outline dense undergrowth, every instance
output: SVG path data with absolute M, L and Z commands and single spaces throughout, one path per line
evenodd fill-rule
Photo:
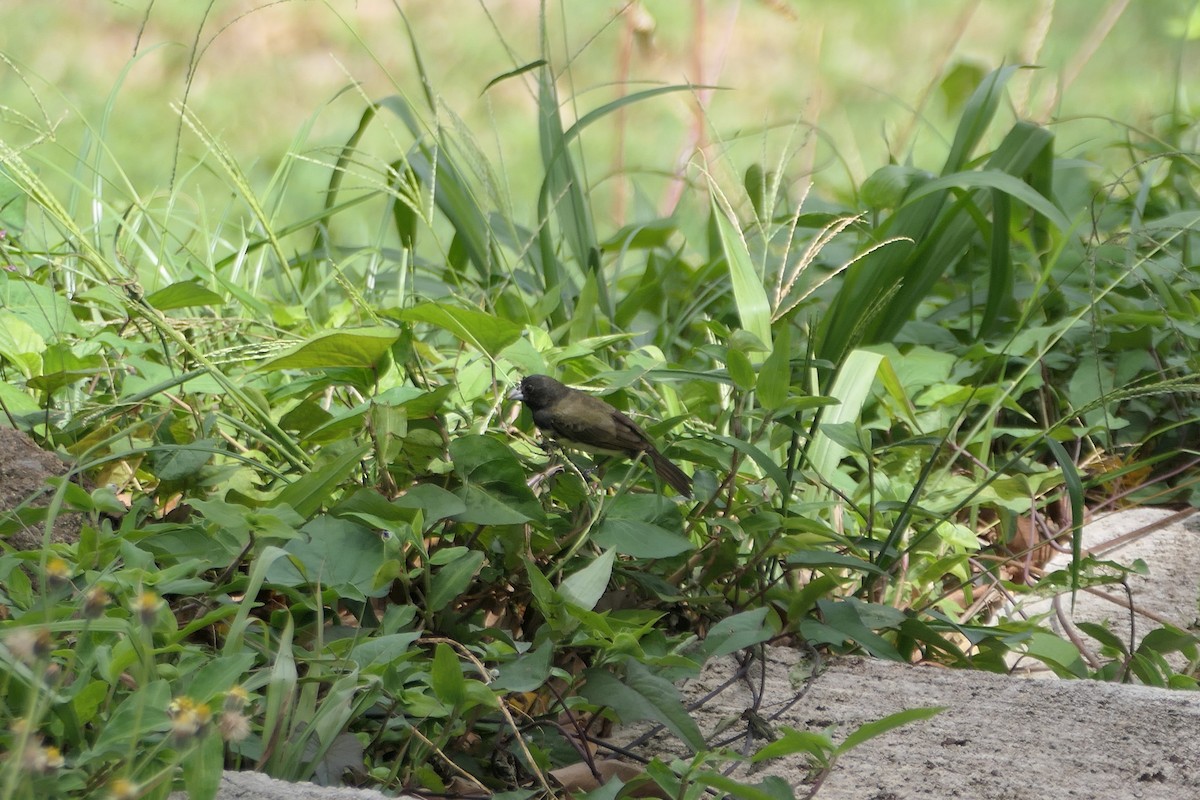
M 696 162 L 677 211 L 608 230 L 593 205 L 576 145 L 597 120 L 688 87 L 643 89 L 563 124 L 552 66 L 540 61 L 503 78 L 536 83 L 543 180 L 528 217 L 514 211 L 500 175 L 433 95 L 383 98 L 365 109 L 356 136 L 327 160 L 324 201 L 300 218 L 279 217 L 295 162 L 285 162 L 267 188 L 255 186 L 199 119 L 184 119 L 237 200 L 219 212 L 190 201 L 187 172 L 164 200 L 98 175 L 77 180 L 86 214 L 46 185 L 36 151 L 4 143 L 0 158 L 0 399 L 6 423 L 73 459 L 75 480 L 56 483 L 49 507 L 29 504 L 3 517 L 2 531 L 46 530 L 59 514 L 82 513 L 79 542 L 2 553 L 3 796 L 162 797 L 180 780 L 199 798 L 212 792 L 222 764 L 256 766 L 273 774 L 449 792 L 547 788 L 550 768 L 592 758 L 606 720 L 654 719 L 700 752 L 705 742 L 671 687 L 710 658 L 767 641 L 1003 672 L 1023 652 L 1060 672 L 1190 687 L 1193 677 L 1167 667 L 1163 651 L 1197 655 L 1193 638 L 1168 629 L 1143 651 L 1094 631 L 1120 657 L 1098 671 L 1013 609 L 1036 589 L 1047 541 L 1071 548 L 1086 510 L 1132 503 L 1194 503 L 1194 374 L 1200 287 L 1193 265 L 1199 207 L 1193 121 L 1175 116 L 1155 134 L 1129 130 L 1121 174 L 1057 155 L 1053 129 L 1006 118 L 1005 87 L 1016 67 L 988 73 L 969 95 L 942 164 L 884 164 L 850 197 L 809 190 L 785 152 L 773 163 L 724 165 L 745 179 L 732 185 Z M 547 453 L 507 391 L 531 372 L 592 388 L 639 420 L 695 478 L 694 502 L 657 485 L 643 464 Z M 648 770 L 663 783 L 686 778 L 687 796 L 720 782 L 703 760 Z M 1078 556 L 1056 585 L 1120 580 L 1120 571 Z M 377 127 L 386 130 L 395 150 L 364 144 Z

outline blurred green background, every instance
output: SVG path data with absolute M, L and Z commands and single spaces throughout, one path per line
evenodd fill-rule
M 936 170 L 943 143 L 968 92 L 982 73 L 1005 63 L 1037 64 L 1013 83 L 1014 115 L 1055 124 L 1061 153 L 1120 142 L 1126 131 L 1104 117 L 1149 130 L 1163 121 L 1152 118 L 1190 100 L 1183 93 L 1196 69 L 1197 3 L 1178 0 L 1115 2 L 1027 0 L 903 0 L 830 3 L 811 0 L 648 0 L 642 3 L 550 2 L 546 32 L 540 31 L 538 1 L 417 0 L 171 2 L 82 0 L 6 3 L 0 72 L 0 134 L 10 149 L 36 149 L 39 162 L 78 171 L 79 158 L 144 196 L 170 187 L 173 175 L 213 157 L 179 118 L 183 102 L 255 180 L 266 181 L 289 151 L 320 164 L 351 135 L 368 100 L 399 92 L 414 98 L 420 90 L 402 17 L 407 19 L 445 109 L 442 124 L 465 125 L 501 170 L 511 200 L 518 209 L 532 202 L 536 170 L 520 166 L 537 158 L 535 98 L 529 73 L 488 86 L 491 80 L 539 57 L 539 36 L 548 38 L 560 72 L 569 62 L 571 83 L 560 87 L 568 119 L 646 85 L 689 82 L 724 87 L 714 92 L 677 93 L 635 105 L 589 129 L 584 141 L 588 179 L 617 226 L 636 199 L 624 175 L 638 176 L 642 202 L 670 208 L 674 175 L 697 176 L 686 164 L 700 145 L 712 170 L 729 170 L 789 153 L 788 179 L 799 192 L 814 175 L 818 191 L 836 193 L 857 185 L 887 158 Z M 372 130 L 376 151 L 384 158 L 406 146 Z M 307 176 L 315 193 L 329 174 L 323 165 Z

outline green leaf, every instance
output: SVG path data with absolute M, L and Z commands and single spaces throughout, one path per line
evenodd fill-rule
M 384 543 L 376 533 L 348 520 L 322 516 L 311 521 L 301 529 L 302 536 L 288 542 L 283 549 L 290 558 L 274 561 L 265 574 L 269 582 L 283 586 L 293 586 L 317 584 L 334 590 L 344 597 L 357 600 L 386 595 L 388 586 L 376 588 L 373 581 L 375 571 L 384 556 Z
M 552 658 L 556 648 L 553 643 L 548 642 L 522 655 L 515 660 L 501 665 L 498 670 L 497 677 L 490 686 L 497 691 L 518 692 L 532 691 L 540 687 L 551 676 Z
M 944 711 L 947 707 L 939 706 L 937 707 L 925 707 L 909 709 L 894 713 L 879 720 L 863 724 L 853 731 L 842 743 L 837 749 L 837 754 L 843 754 L 871 739 L 889 731 L 912 722 L 928 719 Z
M 879 627 L 894 627 L 904 620 L 903 612 L 873 604 L 867 604 L 852 598 L 839 601 L 824 599 L 817 602 L 823 621 L 812 619 L 804 620 L 801 624 L 801 633 L 812 640 L 842 646 L 848 640 L 855 642 L 875 656 L 898 661 L 904 659 L 891 643 L 872 629 Z
M 65 335 L 82 336 L 87 335 L 81 324 L 76 320 L 69 301 L 65 297 L 48 286 L 11 276 L 5 270 L 0 270 L 0 309 L 19 318 L 31 327 L 46 342 L 56 341 Z
M 426 522 L 433 522 L 455 516 L 467 510 L 466 504 L 453 493 L 431 483 L 417 483 L 390 503 L 400 509 L 419 509 Z
M 756 388 L 758 399 L 762 407 L 769 411 L 777 411 L 785 403 L 791 391 L 791 367 L 792 349 L 791 338 L 792 328 L 790 322 L 785 321 L 777 330 L 773 347 L 770 354 L 765 360 L 758 374 Z
M 861 572 L 880 575 L 884 573 L 881 568 L 870 562 L 855 556 L 824 550 L 802 550 L 787 554 L 786 564 L 812 568 L 827 567 L 833 567 L 839 569 L 850 569 Z
M 497 357 L 502 350 L 518 340 L 522 333 L 522 327 L 502 318 L 480 311 L 442 303 L 427 302 L 404 310 L 397 316 L 404 321 L 427 323 L 447 331 L 462 341 L 493 357 Z
M 373 637 L 359 643 L 349 652 L 349 658 L 357 664 L 360 670 L 364 670 L 373 665 L 391 666 L 414 652 L 411 645 L 421 637 L 420 632 L 412 631 Z
M 369 369 L 375 366 L 385 357 L 402 334 L 400 329 L 380 326 L 345 330 L 324 331 L 291 348 L 283 354 L 267 360 L 256 367 L 257 371 L 270 371 L 290 369 L 362 368 Z
M 676 687 L 663 676 L 652 673 L 645 665 L 630 659 L 626 661 L 626 673 L 623 682 L 603 668 L 590 668 L 584 673 L 585 681 L 581 693 L 591 703 L 612 708 L 621 720 L 626 723 L 646 719 L 662 723 L 697 753 L 704 748 L 705 742 L 697 724 L 687 713 Z
M 1116 653 L 1124 655 L 1128 653 L 1124 641 L 1103 624 L 1081 621 L 1073 623 L 1082 631 Z
M 1082 562 L 1082 545 L 1084 518 L 1084 490 L 1082 480 L 1074 461 L 1059 442 L 1050 436 L 1045 440 L 1053 456 L 1061 468 L 1065 487 L 1067 491 L 1071 509 L 1072 549 L 1072 558 L 1070 566 L 1072 597 L 1072 608 L 1074 608 L 1075 596 L 1080 587 L 1080 566 Z
M 880 354 L 864 350 L 854 350 L 846 359 L 829 394 L 838 400 L 840 404 L 826 409 L 823 419 L 824 425 L 836 425 L 840 423 L 857 423 L 862 409 L 870 394 L 879 365 L 883 358 Z M 810 467 L 817 475 L 831 475 L 836 472 L 838 464 L 846 454 L 847 449 L 833 440 L 825 432 L 817 432 L 810 453 Z M 827 489 L 812 489 L 811 495 L 818 496 L 825 494 Z
M 562 581 L 559 587 L 559 593 L 567 601 L 586 610 L 593 610 L 608 587 L 616 554 L 615 550 L 608 549 L 584 568 L 575 572 Z
M 655 524 L 636 519 L 622 518 L 607 515 L 598 527 L 592 539 L 598 547 L 610 548 L 623 555 L 646 559 L 669 558 L 696 548 L 695 544 L 685 537 Z
M 143 299 L 151 306 L 161 311 L 171 310 L 193 306 L 221 306 L 224 302 L 222 296 L 195 281 L 183 281 L 174 283 L 148 295 Z
M 932 177 L 926 172 L 913 167 L 891 164 L 879 168 L 866 179 L 859 188 L 859 195 L 864 205 L 868 208 L 877 210 L 898 208 L 904 200 L 908 191 L 914 184 Z
M 761 607 L 754 610 L 738 613 L 723 619 L 710 629 L 700 648 L 706 660 L 735 652 L 768 640 L 777 633 L 777 625 L 768 622 L 768 608 Z
M 464 484 L 457 493 L 466 509 L 454 517 L 459 521 L 474 524 L 496 525 L 519 524 L 543 517 L 541 506 L 525 482 L 525 472 L 516 456 L 509 447 L 493 438 L 480 435 L 469 435 L 456 438 L 450 443 L 449 450 L 455 469 L 462 477 Z
M 183 784 L 189 800 L 214 800 L 217 795 L 223 775 L 224 757 L 224 743 L 220 735 L 215 731 L 209 731 L 203 738 L 196 749 L 187 754 L 183 760 L 182 769 Z
M 713 771 L 706 770 L 695 774 L 696 783 L 717 789 L 720 796 L 727 796 L 736 800 L 795 800 L 795 794 L 790 783 L 780 776 L 766 776 L 758 784 L 751 784 L 742 779 L 724 775 Z
M 111 754 L 125 755 L 131 743 L 143 741 L 148 734 L 169 729 L 170 723 L 167 712 L 171 699 L 170 689 L 166 680 L 156 680 L 124 697 L 103 726 L 105 735 L 98 740 L 90 755 L 95 756 Z
M 241 683 L 255 662 L 255 654 L 248 652 L 234 654 L 216 657 L 206 663 L 190 677 L 186 691 L 187 696 L 198 702 L 206 703 L 216 696 L 227 692 L 236 685 Z
M 800 753 L 806 754 L 821 765 L 827 765 L 831 756 L 836 750 L 836 746 L 828 733 L 794 729 L 787 726 L 780 726 L 778 739 L 765 745 L 751 756 L 751 762 L 756 763 L 770 759 L 784 757 Z
M 1163 654 L 1179 651 L 1196 645 L 1198 641 L 1195 634 L 1181 630 L 1172 626 L 1166 626 L 1149 631 L 1136 648 L 1139 652 Z
M 458 707 L 466 701 L 466 682 L 459 659 L 452 648 L 444 642 L 438 642 L 430 670 L 430 685 L 437 699 L 449 706 Z
M 359 466 L 362 459 L 372 448 L 368 443 L 339 452 L 332 451 L 308 473 L 281 490 L 275 498 L 276 503 L 290 505 L 297 513 L 306 518 L 312 516 Z
M 46 341 L 34 327 L 21 318 L 0 309 L 0 358 L 14 365 L 27 380 L 42 373 L 42 353 L 46 348 Z M 4 385 L 9 385 L 7 380 Z
M 1072 677 L 1083 678 L 1087 677 L 1087 668 L 1074 644 L 1046 631 L 1033 631 L 1026 643 L 1025 654 L 1044 663 L 1059 677 Z
M 154 472 L 161 481 L 177 481 L 195 477 L 219 450 L 215 439 L 199 439 L 189 445 L 157 445 L 152 452 L 152 460 Z
M 720 244 L 727 263 L 735 304 L 743 329 L 753 334 L 769 349 L 772 345 L 772 336 L 770 324 L 770 307 L 765 288 L 740 230 L 734 221 L 732 209 L 726 210 L 714 190 L 710 205 L 712 217 L 715 221 Z
M 971 154 L 990 124 L 999 105 L 1003 92 L 1003 87 L 1018 68 L 1010 65 L 994 70 L 985 77 L 965 104 L 950 152 L 943 171 L 943 175 L 961 170 L 970 159 Z
M 469 551 L 467 554 L 440 568 L 433 576 L 430 594 L 426 601 L 428 610 L 432 612 L 440 611 L 470 587 L 475 575 L 482 565 L 485 557 L 481 551 Z

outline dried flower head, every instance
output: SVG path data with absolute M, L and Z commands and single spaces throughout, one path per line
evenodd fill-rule
M 102 616 L 110 601 L 110 597 L 104 588 L 100 586 L 94 586 L 86 592 L 84 599 L 83 612 L 83 616 L 88 619 L 97 619 Z
M 4 643 L 16 658 L 28 666 L 32 666 L 50 654 L 52 641 L 49 631 L 44 628 L 37 628 L 22 627 L 11 631 L 4 637 Z
M 249 719 L 243 714 L 238 711 L 231 711 L 227 710 L 222 713 L 218 725 L 218 729 L 223 740 L 230 742 L 239 742 L 248 737 L 250 733 Z

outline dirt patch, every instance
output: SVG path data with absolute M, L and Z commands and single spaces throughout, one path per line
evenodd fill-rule
M 0 427 L 0 523 L 7 530 L 14 515 L 7 513 L 15 511 L 24 522 L 5 535 L 5 542 L 17 551 L 41 549 L 45 540 L 45 526 L 33 518 L 42 516 L 40 512 L 30 510 L 47 508 L 54 493 L 47 479 L 68 474 L 69 466 L 55 455 L 42 449 L 25 433 L 10 428 Z M 81 514 L 61 513 L 56 517 L 50 536 L 50 542 L 73 542 L 78 540 L 82 519 Z

